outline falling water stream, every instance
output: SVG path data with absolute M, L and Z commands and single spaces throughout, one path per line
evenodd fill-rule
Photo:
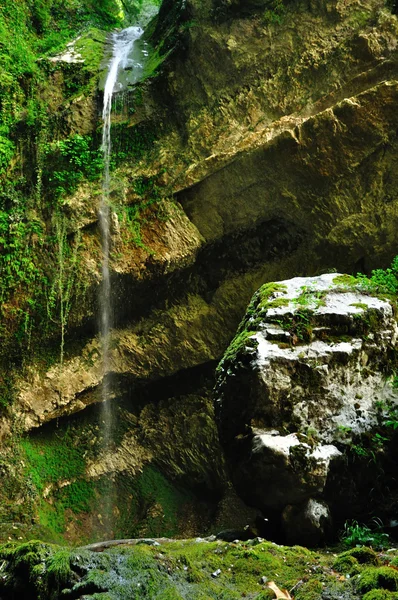
M 102 411 L 104 450 L 109 448 L 112 438 L 112 412 L 110 398 L 111 391 L 110 368 L 110 334 L 112 323 L 111 284 L 109 266 L 110 240 L 110 208 L 109 203 L 111 180 L 110 171 L 111 149 L 111 127 L 112 99 L 115 93 L 119 92 L 123 89 L 123 85 L 119 80 L 124 70 L 129 71 L 128 84 L 138 81 L 143 71 L 143 63 L 146 55 L 145 44 L 136 44 L 142 35 L 143 31 L 139 26 L 133 26 L 112 35 L 112 43 L 113 53 L 110 62 L 104 90 L 102 148 L 104 160 L 103 189 L 99 212 L 99 221 L 101 234 L 102 252 L 102 284 L 100 290 L 100 332 L 102 348 L 103 374 L 103 380 L 101 393 L 103 412 Z M 103 511 L 110 514 L 111 508 L 111 501 L 109 498 Z

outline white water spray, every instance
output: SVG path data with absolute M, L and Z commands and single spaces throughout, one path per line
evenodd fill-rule
M 137 26 L 133 26 L 112 35 L 113 51 L 104 90 L 102 148 L 104 160 L 103 188 L 99 214 L 99 220 L 102 244 L 102 283 L 100 293 L 100 331 L 102 348 L 103 372 L 102 397 L 103 407 L 103 434 L 105 448 L 111 441 L 112 419 L 112 413 L 109 400 L 110 390 L 110 332 L 112 324 L 111 288 L 109 268 L 110 234 L 110 210 L 109 206 L 110 182 L 111 134 L 111 123 L 112 101 L 113 95 L 124 87 L 118 81 L 118 74 L 125 69 L 132 70 L 133 77 L 129 77 L 130 83 L 138 80 L 143 70 L 142 59 L 147 53 L 144 48 L 138 49 L 136 53 L 138 57 L 134 56 L 134 44 L 141 37 L 143 30 Z

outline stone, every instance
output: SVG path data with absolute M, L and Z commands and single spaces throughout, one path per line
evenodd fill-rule
M 281 510 L 286 504 L 302 502 L 309 495 L 322 493 L 326 483 L 330 462 L 340 457 L 342 453 L 333 445 L 318 445 L 314 447 L 299 441 L 297 434 L 279 435 L 261 430 L 253 429 L 253 437 L 251 441 L 251 451 L 245 462 L 241 467 L 239 477 L 242 486 L 244 481 L 251 491 L 251 500 L 255 499 L 258 507 L 266 509 Z
M 290 505 L 286 506 L 282 514 L 282 527 L 285 535 L 286 543 L 293 545 L 296 544 L 308 545 L 310 547 L 314 547 L 325 541 L 325 539 L 331 531 L 332 522 L 330 512 L 328 505 L 324 502 L 310 498 L 302 506 L 294 506 Z
M 307 504 L 315 496 L 321 503 L 328 500 L 330 492 L 328 485 L 332 470 L 336 478 L 343 467 L 342 454 L 355 437 L 371 432 L 378 424 L 381 405 L 398 405 L 398 392 L 386 375 L 394 370 L 391 361 L 398 344 L 398 326 L 392 302 L 388 297 L 375 296 L 362 280 L 330 272 L 316 277 L 300 278 L 265 284 L 254 296 L 238 331 L 218 368 L 218 380 L 216 390 L 216 411 L 220 435 L 226 452 L 233 482 L 244 500 L 267 514 L 267 510 L 284 511 L 283 521 L 289 524 L 298 510 L 301 522 L 314 524 L 319 512 L 319 522 L 308 536 L 321 540 L 323 535 L 322 520 L 329 521 L 329 513 L 326 505 Z M 299 540 L 301 530 L 299 526 L 292 538 Z M 307 535 L 307 525 L 303 526 L 303 536 Z
M 213 578 L 217 578 L 221 573 L 221 569 L 218 569 L 211 574 L 211 575 Z

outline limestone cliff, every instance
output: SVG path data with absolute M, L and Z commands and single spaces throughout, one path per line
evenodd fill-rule
M 213 368 L 231 340 L 253 292 L 264 282 L 317 273 L 332 267 L 348 272 L 386 265 L 396 252 L 397 206 L 397 18 L 381 0 L 365 0 L 361 3 L 328 0 L 277 4 L 189 0 L 185 3 L 164 1 L 158 17 L 148 25 L 146 40 L 152 46 L 143 81 L 119 96 L 112 127 L 114 154 L 111 195 L 113 212 L 111 271 L 115 322 L 111 343 L 115 410 L 122 411 L 124 402 L 130 404 L 118 439 L 124 439 L 115 459 L 88 460 L 78 471 L 81 479 L 122 472 L 138 475 L 148 464 L 173 481 L 208 490 L 219 498 L 226 480 L 209 399 Z M 6 169 L 7 215 L 5 251 L 12 257 L 3 297 L 4 334 L 1 387 L 5 406 L 1 429 L 6 437 L 64 418 L 94 413 L 103 372 L 96 320 L 101 258 L 97 216 L 101 187 L 101 161 L 98 153 L 101 97 L 95 77 L 106 41 L 103 30 L 96 29 L 44 61 L 49 72 L 40 88 L 50 126 L 36 127 L 34 136 L 20 136 L 21 152 Z M 186 436 L 196 440 L 192 453 L 176 448 L 168 440 L 168 431 L 184 432 L 186 418 L 193 428 Z M 165 453 L 160 456 L 155 443 L 156 416 L 150 406 L 159 401 Z M 214 449 L 214 457 L 204 469 L 199 459 L 205 447 Z M 50 489 L 49 498 L 72 484 L 67 476 Z M 29 502 L 23 488 L 14 491 L 20 505 Z M 30 182 L 10 187 L 21 170 Z M 130 424 L 142 413 L 146 417 L 132 435 Z M 172 382 L 173 390 L 160 398 L 157 391 Z M 59 362 L 60 332 L 64 338 L 64 360 Z M 187 408 L 187 398 L 196 398 L 195 409 Z M 43 494 L 36 481 L 32 497 Z M 37 156 L 28 149 L 39 148 Z

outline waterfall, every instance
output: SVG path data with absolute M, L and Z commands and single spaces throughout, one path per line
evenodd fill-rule
M 104 90 L 102 148 L 104 162 L 103 185 L 102 196 L 99 211 L 99 219 L 102 248 L 102 282 L 100 290 L 100 331 L 102 350 L 103 371 L 102 398 L 103 414 L 102 412 L 104 447 L 108 447 L 112 437 L 112 412 L 109 400 L 110 392 L 110 333 L 112 324 L 111 287 L 109 267 L 110 237 L 110 215 L 109 198 L 110 194 L 111 122 L 112 102 L 113 94 L 122 90 L 123 86 L 118 80 L 119 74 L 125 69 L 129 69 L 129 84 L 133 83 L 139 79 L 143 69 L 143 58 L 147 55 L 145 44 L 135 48 L 135 42 L 141 37 L 143 30 L 137 26 L 133 26 L 112 35 L 112 40 L 113 53 L 110 62 Z

